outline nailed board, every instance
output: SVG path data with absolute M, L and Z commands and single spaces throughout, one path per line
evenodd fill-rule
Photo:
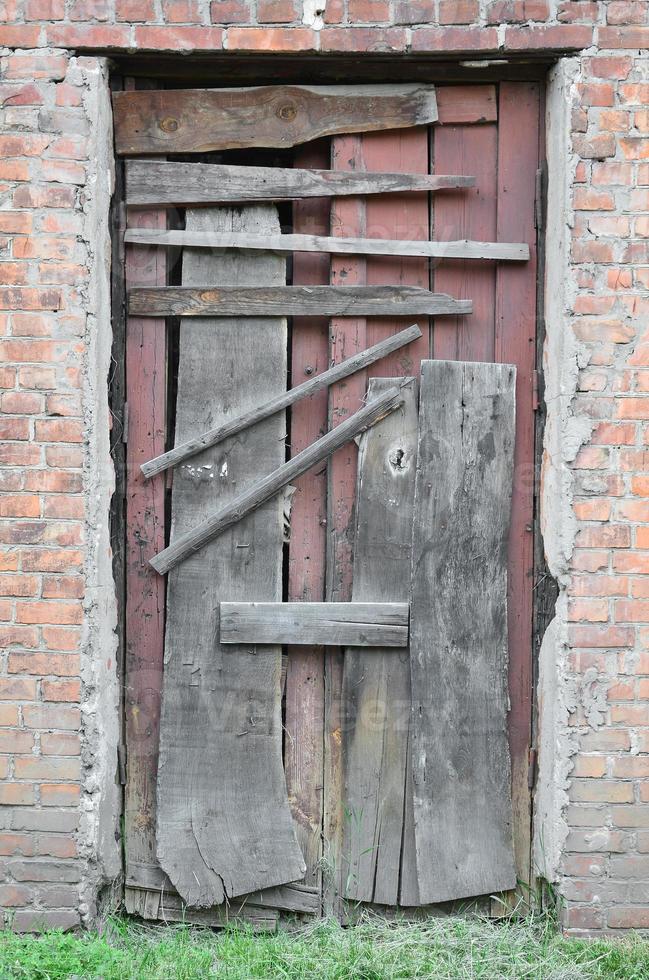
M 281 599 L 282 501 L 275 497 L 185 562 L 169 576 L 158 795 L 157 858 L 186 904 L 196 907 L 212 907 L 231 897 L 299 879 L 305 871 L 289 813 L 281 755 L 280 648 L 264 648 L 252 663 L 244 650 L 223 655 L 218 642 L 218 604 L 220 596 L 276 600 Z M 235 319 L 206 319 L 189 324 L 181 320 L 176 439 L 181 441 L 197 430 L 250 408 L 260 398 L 279 394 L 286 378 L 286 321 L 256 319 L 252 336 Z M 258 423 L 234 440 L 209 450 L 175 472 L 172 503 L 172 541 L 197 523 L 214 508 L 215 489 L 222 504 L 283 460 L 285 423 L 281 414 Z M 183 280 L 189 284 L 206 277 L 233 282 L 283 282 L 284 262 L 273 256 L 247 257 L 186 251 L 183 261 Z M 278 230 L 278 217 L 273 207 L 257 206 L 242 210 L 219 209 L 187 213 L 188 226 L 204 230 Z
M 122 154 L 202 153 L 217 150 L 251 147 L 289 147 L 337 133 L 392 129 L 434 123 L 438 117 L 434 85 L 272 86 L 248 88 L 139 91 L 113 93 L 116 152 Z
M 300 234 L 287 234 L 272 236 L 233 234 L 208 234 L 193 233 L 181 230 L 155 231 L 132 229 L 125 232 L 125 241 L 136 244 L 148 244 L 164 246 L 183 246 L 219 248 L 233 248 L 285 252 L 301 251 L 337 254 L 417 256 L 433 258 L 514 261 L 525 261 L 529 259 L 529 246 L 523 243 L 460 241 L 414 241 L 387 239 L 340 238 Z
M 369 649 L 346 649 L 343 672 L 343 757 L 345 821 L 343 845 L 345 896 L 349 900 L 400 905 L 401 854 L 404 835 L 404 796 L 407 780 L 407 748 L 410 710 L 410 670 L 407 652 L 376 647 Z M 357 515 L 353 570 L 353 605 L 370 600 L 407 599 L 410 588 L 410 556 L 417 441 L 417 386 L 414 378 L 404 390 L 404 406 L 364 434 L 360 441 L 356 503 Z M 368 399 L 395 382 L 389 379 L 370 379 Z
M 191 164 L 133 160 L 126 163 L 126 200 L 132 206 L 208 205 L 257 201 L 276 201 L 315 197 L 373 195 L 389 193 L 428 192 L 471 187 L 476 181 L 472 176 L 450 175 L 427 175 L 387 172 L 370 174 L 353 171 L 310 170 L 218 164 Z
M 298 645 L 333 645 L 406 647 L 408 640 L 408 602 L 379 602 L 323 603 L 304 602 L 300 603 L 220 602 L 220 643 L 241 643 L 260 644 L 273 643 Z
M 511 365 L 424 360 L 421 375 L 418 451 L 413 528 L 410 654 L 412 685 L 412 748 L 414 820 L 419 891 L 422 903 L 445 901 L 512 888 L 517 880 L 513 862 L 510 760 L 507 739 L 507 550 L 512 488 L 515 417 L 515 368 Z
M 322 316 L 382 316 L 451 315 L 470 314 L 472 309 L 471 300 L 456 300 L 445 294 L 435 294 L 421 287 L 395 286 L 360 287 L 348 286 L 248 286 L 250 287 L 201 285 L 193 286 L 171 286 L 156 288 L 134 288 L 129 291 L 129 313 L 144 316 L 227 316 L 240 317 L 305 315 Z

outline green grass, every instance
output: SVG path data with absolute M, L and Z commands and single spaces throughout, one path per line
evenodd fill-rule
M 51 932 L 35 937 L 17 936 L 9 932 L 0 932 L 0 979 L 5 980 L 201 980 L 208 977 L 229 980 L 469 980 L 633 980 L 649 980 L 649 944 L 638 938 L 619 941 L 568 940 L 560 936 L 550 918 L 536 915 L 523 922 L 507 921 L 494 922 L 467 918 L 431 919 L 415 925 L 386 923 L 377 919 L 366 919 L 354 928 L 344 929 L 327 921 L 295 931 L 270 935 L 235 929 L 219 933 L 185 927 L 142 927 L 118 918 L 112 919 L 104 935 Z

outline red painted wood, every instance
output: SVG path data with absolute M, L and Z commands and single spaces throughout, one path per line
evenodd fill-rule
M 126 688 L 125 693 L 128 778 L 125 794 L 126 849 L 128 861 L 156 863 L 155 838 L 156 784 L 164 637 L 165 579 L 154 572 L 148 562 L 165 544 L 165 474 L 146 481 L 140 471 L 140 464 L 164 451 L 166 447 L 166 325 L 164 319 L 128 317 L 126 324 L 126 385 L 128 408 L 128 438 L 126 450 Z M 126 285 L 166 285 L 166 250 L 154 247 L 127 245 L 126 250 Z M 147 211 L 128 209 L 128 227 L 166 229 L 165 210 Z
M 497 268 L 495 360 L 517 364 L 515 467 L 509 549 L 508 617 L 510 667 L 509 672 L 510 703 L 509 737 L 512 762 L 515 844 L 518 874 L 525 880 L 529 878 L 531 803 L 528 787 L 528 761 L 532 722 L 533 510 L 534 492 L 534 442 L 533 373 L 535 364 L 536 310 L 536 235 L 534 217 L 536 175 L 540 154 L 540 91 L 536 83 L 501 83 L 499 97 L 498 210 L 497 240 L 528 242 L 532 258 L 525 264 L 502 263 Z
M 435 129 L 444 125 L 460 123 L 470 123 L 477 124 L 485 122 L 494 122 L 497 118 L 497 93 L 495 85 L 462 85 L 458 86 L 437 86 L 438 124 Z
M 323 791 L 324 659 L 322 648 L 289 647 L 285 691 L 285 764 L 287 788 L 298 839 L 307 865 L 306 883 L 317 884 L 321 877 L 321 850 Z M 296 490 L 292 502 L 288 578 L 288 601 L 323 601 L 325 592 L 326 490 L 326 467 L 319 467 L 295 481 Z M 293 388 L 329 367 L 329 321 L 325 318 L 295 317 L 292 325 L 291 368 Z M 291 456 L 295 455 L 327 431 L 328 396 L 325 390 L 294 406 L 291 415 Z M 328 235 L 330 202 L 326 199 L 305 199 L 293 205 L 293 231 L 300 233 Z M 329 254 L 295 253 L 293 261 L 293 284 L 327 284 L 329 280 Z M 315 142 L 296 152 L 293 163 L 297 167 L 325 169 L 329 166 L 329 140 Z
M 496 232 L 498 131 L 495 124 L 479 125 L 464 124 L 433 129 L 433 171 L 441 173 L 450 172 L 449 168 L 460 168 L 452 172 L 476 175 L 476 186 L 461 192 L 450 192 L 433 199 L 433 218 L 432 237 L 441 240 L 469 239 L 494 241 Z M 485 361 L 494 361 L 495 263 L 461 260 L 446 260 L 437 263 L 433 277 L 434 290 L 473 300 L 473 314 L 466 316 L 437 318 L 433 330 L 433 357 L 438 358 Z

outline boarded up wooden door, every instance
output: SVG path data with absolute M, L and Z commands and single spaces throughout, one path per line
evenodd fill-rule
M 527 242 L 531 247 L 531 262 L 513 265 L 461 260 L 434 262 L 421 258 L 365 257 L 295 253 L 292 269 L 293 284 L 399 284 L 420 286 L 474 301 L 471 317 L 419 318 L 421 340 L 335 387 L 293 407 L 290 417 L 290 453 L 294 455 L 357 408 L 371 377 L 419 376 L 422 358 L 515 364 L 517 369 L 515 462 L 509 552 L 508 604 L 510 713 L 508 722 L 517 874 L 529 880 L 530 806 L 528 771 L 531 734 L 534 391 L 536 316 L 535 190 L 541 151 L 541 95 L 538 84 L 507 82 L 496 86 L 437 86 L 440 126 L 322 139 L 294 150 L 293 165 L 329 169 L 476 175 L 476 188 L 430 197 L 424 194 L 367 198 L 312 199 L 293 203 L 292 231 L 357 237 Z M 402 806 L 385 813 L 385 853 L 373 839 L 368 861 L 362 837 L 354 841 L 355 806 L 348 807 L 349 785 L 361 786 L 362 760 L 354 759 L 348 721 L 349 692 L 364 674 L 363 656 L 336 648 L 287 647 L 282 721 L 284 766 L 295 835 L 306 866 L 303 885 L 255 894 L 233 908 L 261 926 L 272 925 L 280 909 L 316 912 L 323 894 L 326 906 L 341 911 L 340 898 L 390 905 L 413 905 L 461 896 L 408 893 L 409 840 L 412 818 L 400 774 Z M 164 475 L 144 483 L 137 467 L 168 447 L 172 407 L 167 398 L 177 328 L 160 320 L 130 316 L 126 322 L 127 394 L 130 407 L 127 452 L 126 733 L 128 756 L 125 821 L 128 909 L 150 917 L 182 915 L 181 903 L 157 863 L 156 787 L 163 662 L 165 583 L 145 564 L 169 539 Z M 354 571 L 354 531 L 363 501 L 356 495 L 358 450 L 353 443 L 338 451 L 329 463 L 299 478 L 293 498 L 285 598 L 294 601 L 362 601 L 362 576 Z M 293 386 L 394 332 L 403 322 L 374 316 L 370 319 L 294 317 L 291 327 L 290 369 Z M 170 281 L 170 259 L 162 249 L 127 247 L 127 281 L 134 285 L 163 285 Z M 129 227 L 167 227 L 165 211 L 131 211 Z M 230 913 L 221 908 L 193 914 L 200 921 L 222 921 Z M 404 772 L 403 741 L 393 771 Z M 382 683 L 392 691 L 399 678 L 387 674 Z M 369 436 L 362 452 L 373 452 Z

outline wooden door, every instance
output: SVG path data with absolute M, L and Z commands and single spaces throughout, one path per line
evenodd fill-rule
M 475 189 L 371 198 L 306 199 L 292 205 L 292 231 L 358 237 L 526 242 L 531 246 L 531 260 L 524 264 L 414 258 L 335 256 L 296 252 L 292 267 L 293 284 L 398 284 L 421 286 L 473 301 L 473 315 L 417 320 L 424 336 L 417 343 L 336 386 L 292 407 L 289 422 L 289 451 L 292 456 L 358 408 L 370 378 L 418 375 L 423 358 L 515 364 L 517 368 L 515 470 L 509 550 L 508 622 L 510 712 L 508 722 L 517 874 L 528 882 L 531 811 L 528 774 L 532 727 L 532 583 L 534 488 L 534 387 L 536 316 L 535 190 L 542 149 L 540 90 L 538 83 L 503 82 L 498 85 L 438 86 L 439 125 L 397 131 L 338 136 L 309 143 L 292 152 L 293 166 L 328 169 L 476 175 Z M 129 316 L 126 323 L 127 399 L 130 407 L 127 452 L 126 724 L 128 759 L 125 820 L 128 908 L 153 919 L 161 914 L 161 887 L 169 885 L 157 866 L 155 799 L 164 641 L 164 582 L 145 563 L 168 540 L 168 489 L 163 476 L 145 483 L 137 467 L 169 446 L 171 406 L 167 402 L 175 327 L 163 321 Z M 345 654 L 340 648 L 287 647 L 283 702 L 284 768 L 295 833 L 306 865 L 305 882 L 290 893 L 257 895 L 245 903 L 244 914 L 263 927 L 273 923 L 279 908 L 313 912 L 324 894 L 325 906 L 342 914 L 341 899 L 345 897 L 346 842 L 344 708 Z M 295 482 L 286 559 L 286 599 L 294 601 L 347 601 L 352 599 L 357 447 L 352 443 Z M 291 385 L 295 385 L 394 332 L 403 323 L 397 319 L 310 318 L 293 317 L 289 349 Z M 128 284 L 163 285 L 169 281 L 169 258 L 162 249 L 127 246 L 126 267 Z M 164 210 L 131 211 L 129 226 L 167 227 Z M 220 910 L 195 914 L 200 921 L 223 921 L 224 912 Z M 172 896 L 165 907 L 167 917 L 182 913 L 180 901 Z M 390 888 L 372 897 L 375 902 L 392 905 Z

